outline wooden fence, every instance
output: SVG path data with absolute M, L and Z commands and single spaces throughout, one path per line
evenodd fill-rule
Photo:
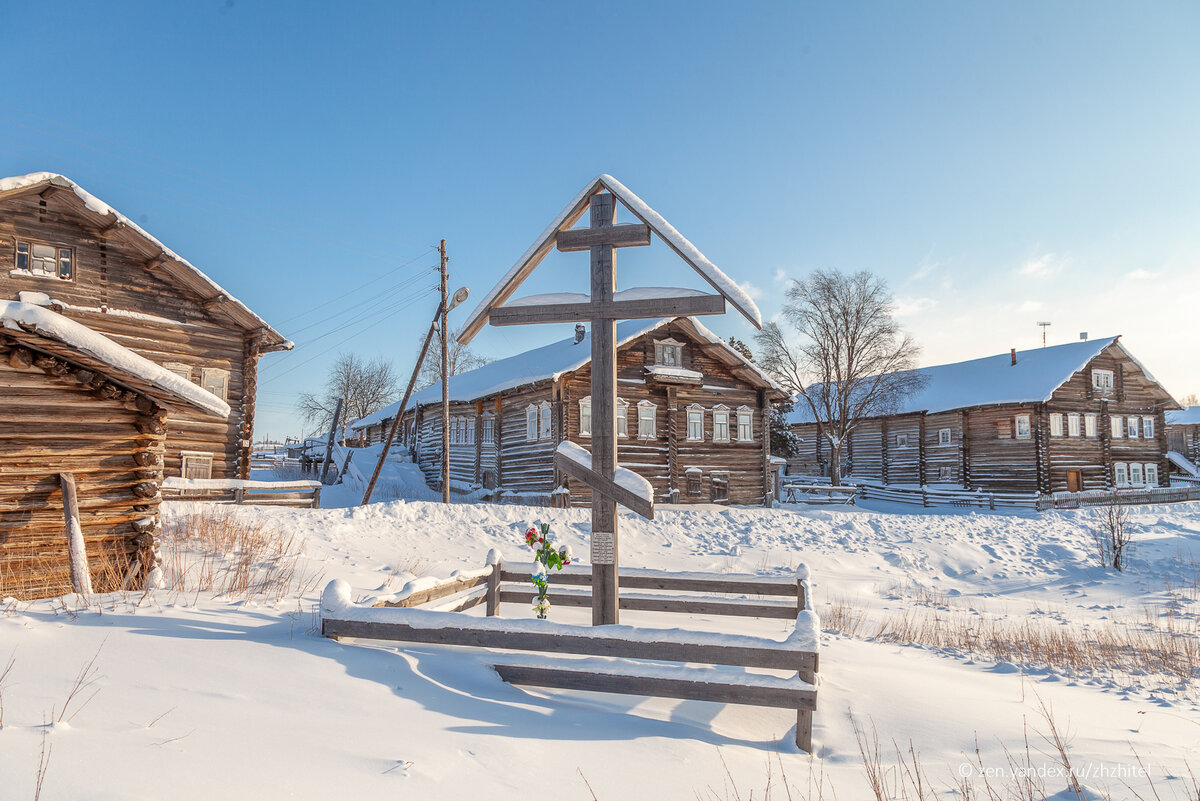
M 1139 505 L 1200 500 L 1200 486 L 1194 487 L 1171 487 L 1135 488 L 1104 491 L 1093 491 L 1069 493 L 1065 492 L 1041 497 L 1039 501 L 1039 508 L 1071 509 L 1084 507 L 1109 505 L 1115 503 L 1119 505 Z
M 819 622 L 812 610 L 807 568 L 801 567 L 794 582 L 758 576 L 732 576 L 641 570 L 620 571 L 621 588 L 673 593 L 692 593 L 691 597 L 622 593 L 620 608 L 651 611 L 796 619 L 796 626 L 786 640 L 671 629 L 649 629 L 624 625 L 593 627 L 524 620 L 510 621 L 497 617 L 501 604 L 532 601 L 534 592 L 504 587 L 511 582 L 530 583 L 527 573 L 505 570 L 499 558 L 489 554 L 489 567 L 430 584 L 428 579 L 415 580 L 394 597 L 370 607 L 353 605 L 348 584 L 336 580 L 327 587 L 322 599 L 322 633 L 331 638 L 352 637 L 537 652 L 536 656 L 517 658 L 493 657 L 493 664 L 503 681 L 525 685 L 787 708 L 797 710 L 796 744 L 803 750 L 812 751 L 812 716 L 816 706 Z M 563 571 L 554 573 L 552 599 L 555 606 L 590 605 L 590 592 L 568 592 L 559 585 L 590 588 L 590 571 Z M 484 603 L 488 618 L 455 614 Z M 788 671 L 790 676 L 753 672 L 749 668 Z M 787 598 L 785 603 L 765 603 L 762 596 Z M 594 658 L 562 659 L 547 655 L 570 654 Z M 714 599 L 713 594 L 758 597 Z M 645 659 L 674 665 L 649 664 Z
M 176 477 L 165 478 L 161 490 L 164 499 L 199 500 L 219 503 L 247 505 L 282 506 L 304 508 L 320 508 L 321 483 L 316 481 L 290 481 L 278 482 L 232 479 L 184 479 Z

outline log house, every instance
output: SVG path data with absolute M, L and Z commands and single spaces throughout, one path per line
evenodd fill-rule
M 786 396 L 777 384 L 693 318 L 682 317 L 658 321 L 630 320 L 617 324 L 618 463 L 650 480 L 659 501 L 680 503 L 761 504 L 773 491 L 769 455 L 769 405 Z M 590 341 L 586 333 L 579 341 L 568 339 L 495 362 L 450 379 L 450 474 L 453 490 L 460 492 L 487 491 L 492 498 L 547 505 L 557 497 L 583 507 L 591 502 L 588 488 L 568 481 L 554 469 L 554 451 L 565 438 L 588 449 L 590 436 Z M 440 384 L 413 395 L 400 434 L 433 487 L 440 481 Z M 381 441 L 394 419 L 398 403 L 350 424 L 366 445 Z
M 1181 461 L 1170 455 L 1173 471 L 1185 476 L 1200 477 L 1200 406 L 1192 405 L 1176 411 L 1167 411 L 1165 418 L 1165 424 L 1168 455 L 1177 454 L 1187 461 Z
M 164 448 L 165 474 L 196 478 L 249 478 L 258 360 L 262 354 L 292 348 L 292 344 L 205 274 L 161 244 L 139 226 L 62 175 L 37 173 L 0 181 L 0 298 L 28 300 L 76 321 L 219 396 L 234 410 L 226 419 L 216 420 L 185 406 L 172 411 Z
M 934 485 L 997 492 L 1071 492 L 1133 486 L 1167 486 L 1168 466 L 1164 414 L 1180 406 L 1119 341 L 1120 337 L 1110 337 L 919 369 L 928 378 L 924 388 L 903 402 L 896 413 L 860 420 L 843 450 L 842 474 L 852 481 L 919 486 Z M 799 442 L 800 453 L 789 460 L 789 473 L 828 475 L 828 442 L 802 398 L 787 419 Z

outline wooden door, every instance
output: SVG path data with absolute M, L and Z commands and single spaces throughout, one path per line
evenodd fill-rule
M 1078 492 L 1082 490 L 1082 486 L 1081 471 L 1077 469 L 1067 470 L 1067 488 L 1069 492 Z

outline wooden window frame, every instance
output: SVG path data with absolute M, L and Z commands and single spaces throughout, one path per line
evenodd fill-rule
M 1115 374 L 1113 370 L 1096 368 L 1093 368 L 1091 372 L 1092 386 L 1094 390 L 1098 391 L 1102 394 L 1107 394 L 1112 393 L 1115 389 Z M 1107 381 L 1102 380 L 1107 378 Z
M 1125 425 L 1123 416 L 1115 415 L 1110 418 L 1110 434 L 1112 439 L 1120 439 L 1124 438 Z
M 909 432 L 897 432 L 895 436 L 895 447 L 898 449 L 906 449 L 910 447 L 909 442 Z
M 1133 462 L 1129 464 L 1129 481 L 1131 486 L 1138 487 L 1144 486 L 1144 473 L 1142 463 Z
M 698 404 L 694 403 L 685 408 L 685 440 L 689 442 L 700 442 L 704 441 L 704 408 Z M 693 426 L 694 422 L 698 427 L 698 435 L 693 435 Z
M 1082 430 L 1079 413 L 1069 413 L 1067 416 L 1067 428 L 1066 432 L 1068 437 L 1077 438 L 1081 436 Z
M 21 237 L 14 237 L 13 268 L 10 274 L 14 277 L 29 277 L 74 283 L 77 272 L 76 249 L 71 246 L 36 239 Z M 53 248 L 54 256 L 55 273 L 51 274 L 41 271 L 35 272 L 32 268 L 34 259 L 33 250 L 34 246 Z M 69 264 L 67 277 L 63 277 L 62 272 L 63 256 L 66 252 Z M 24 253 L 26 264 L 25 268 L 18 267 L 22 253 L 21 248 L 23 244 L 27 249 Z
M 1126 428 L 1127 438 L 1132 440 L 1136 439 L 1140 439 L 1140 418 L 1134 415 L 1126 416 Z
M 730 501 L 730 473 L 727 471 L 712 471 L 710 474 L 710 498 L 712 502 Z M 719 492 L 719 488 L 723 488 L 723 492 Z
M 580 413 L 579 420 L 579 436 L 591 438 L 592 433 L 592 427 L 591 400 L 590 395 L 582 398 L 578 401 Z
M 1013 417 L 1014 425 L 1014 438 L 1018 440 L 1027 440 L 1032 438 L 1032 428 L 1031 415 L 1027 414 L 1018 414 Z M 1025 431 L 1022 434 L 1022 420 L 1024 424 Z
M 483 417 L 482 426 L 482 444 L 494 444 L 495 440 L 495 417 L 487 412 Z
M 629 402 L 618 396 L 616 407 L 616 426 L 618 438 L 628 438 L 628 416 Z
M 538 440 L 553 439 L 553 429 L 551 409 L 551 404 L 547 401 L 543 401 L 539 406 L 539 413 Z
M 1159 486 L 1158 467 L 1157 463 L 1145 463 L 1143 466 L 1146 486 L 1156 487 Z
M 1084 414 L 1084 436 L 1090 438 L 1098 438 L 1098 415 L 1093 413 Z
M 638 439 L 647 440 L 657 439 L 656 424 L 657 405 L 648 400 L 644 400 L 637 403 L 638 413 Z M 643 415 L 643 410 L 649 410 L 649 427 L 642 425 L 645 419 Z
M 192 367 L 186 364 L 177 362 L 167 362 L 163 364 L 164 369 L 192 383 Z
M 938 467 L 938 477 L 939 481 L 952 480 L 954 476 L 954 467 L 943 465 Z
M 1061 413 L 1050 413 L 1049 417 L 1050 433 L 1050 437 L 1064 437 L 1064 415 Z
M 1113 462 L 1113 482 L 1115 487 L 1124 487 L 1128 486 L 1129 478 L 1128 463 L 1120 462 Z
M 539 428 L 539 410 L 537 405 L 531 403 L 527 405 L 525 412 L 526 422 L 526 442 L 536 442 Z
M 677 368 L 683 368 L 683 350 L 685 343 L 677 341 L 672 338 L 662 340 L 655 340 L 655 347 L 654 362 L 655 366 L 659 366 Z M 669 352 L 674 353 L 674 363 L 670 363 L 664 360 L 664 355 Z
M 730 426 L 730 409 L 723 404 L 718 404 L 712 408 L 712 416 L 713 442 L 728 443 L 732 441 Z M 722 415 L 724 419 L 725 437 L 719 436 L 718 419 L 718 415 Z
M 953 445 L 953 432 L 951 428 L 942 428 L 938 430 L 938 440 L 937 442 L 938 446 L 948 446 Z
M 222 368 L 211 368 L 205 367 L 201 369 L 201 377 L 200 384 L 201 388 L 220 398 L 224 401 L 228 401 L 229 389 L 230 371 Z M 210 377 L 217 377 L 221 378 L 220 385 L 221 392 L 217 392 L 209 387 L 209 381 Z
M 690 469 L 685 472 L 686 490 L 686 494 L 690 496 L 698 496 L 702 495 L 702 472 L 697 469 Z
M 737 415 L 737 440 L 741 442 L 754 442 L 753 430 L 754 412 L 752 408 L 743 405 L 738 407 L 736 411 Z M 745 426 L 746 436 L 743 436 L 743 428 Z
M 1151 416 L 1142 416 L 1142 435 L 1143 439 L 1155 439 L 1155 419 Z
M 210 452 L 188 451 L 180 451 L 180 475 L 182 478 L 211 479 L 214 460 L 214 454 Z M 201 476 L 188 476 L 189 468 L 194 462 L 207 467 L 207 475 Z

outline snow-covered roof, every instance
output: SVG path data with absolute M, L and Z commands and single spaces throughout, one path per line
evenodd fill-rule
M 553 247 L 557 234 L 574 226 L 587 208 L 590 197 L 604 190 L 611 192 L 632 214 L 645 224 L 758 329 L 762 327 L 761 313 L 748 294 L 704 255 L 656 211 L 611 175 L 601 174 L 571 200 L 498 283 L 484 296 L 462 327 L 459 341 L 466 345 L 488 321 L 490 310 L 504 304 Z
M 77 322 L 38 305 L 16 301 L 0 301 L 0 324 L 4 329 L 24 335 L 33 334 L 61 342 L 73 350 L 90 357 L 115 371 L 117 382 L 126 376 L 148 386 L 159 395 L 180 400 L 209 414 L 224 418 L 230 414 L 230 408 L 222 399 L 163 367 L 139 355 L 99 333 Z
M 1165 414 L 1165 422 L 1169 425 L 1200 425 L 1200 405 L 1192 405 L 1176 411 L 1167 411 Z
M 555 379 L 564 374 L 579 369 L 591 361 L 590 329 L 577 345 L 572 337 L 489 363 L 451 378 L 449 396 L 451 401 L 464 402 L 477 400 L 517 387 Z M 628 320 L 617 323 L 615 341 L 618 348 L 651 331 L 677 320 L 694 328 L 699 338 L 720 346 L 727 361 L 741 369 L 751 369 L 764 386 L 782 392 L 781 388 L 768 376 L 731 348 L 719 337 L 690 317 L 655 320 Z M 394 417 L 400 404 L 396 402 L 350 424 L 350 430 L 359 430 Z M 441 402 L 440 382 L 415 393 L 410 399 L 407 408 Z
M 133 221 L 87 191 L 70 179 L 60 174 L 48 172 L 37 172 L 26 175 L 0 178 L 0 197 L 26 192 L 42 186 L 52 186 L 72 190 L 87 210 L 102 217 L 111 216 L 119 226 L 135 233 L 168 260 L 168 265 L 173 262 L 183 268 L 193 280 L 208 290 L 210 299 L 224 298 L 215 309 L 215 313 L 223 313 L 245 330 L 262 330 L 264 334 L 263 351 L 290 350 L 294 344 L 286 339 L 240 301 L 196 267 L 168 248 Z
M 1012 365 L 1011 354 L 1007 353 L 956 363 L 920 368 L 914 371 L 926 377 L 924 388 L 905 399 L 893 413 L 936 412 L 996 404 L 1045 402 L 1063 384 L 1109 346 L 1116 345 L 1129 355 L 1118 342 L 1119 335 L 1017 352 L 1017 364 Z M 814 423 L 811 410 L 803 399 L 798 399 L 793 412 L 788 415 L 789 423 Z M 1147 371 L 1147 379 L 1154 380 Z

